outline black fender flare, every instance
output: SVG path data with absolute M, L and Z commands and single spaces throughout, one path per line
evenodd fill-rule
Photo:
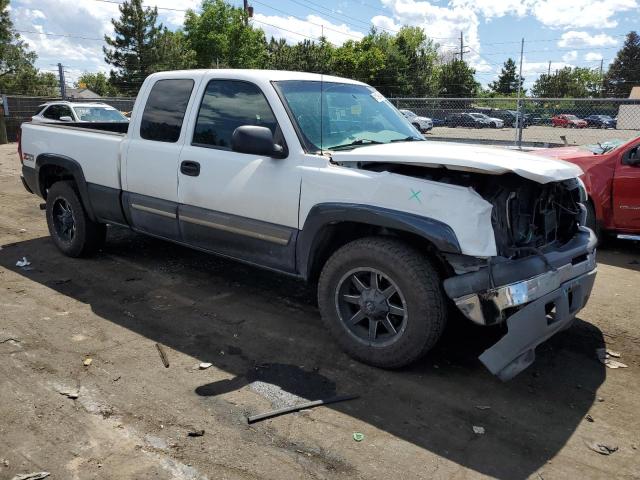
M 46 192 L 44 192 L 40 172 L 42 167 L 53 165 L 64 169 L 70 172 L 74 179 L 83 205 L 90 219 L 95 221 L 95 217 L 89 196 L 87 183 L 84 176 L 82 168 L 78 162 L 71 158 L 63 155 L 53 154 L 40 154 L 36 159 L 35 165 L 36 175 L 36 194 L 43 198 L 46 198 Z
M 405 212 L 368 205 L 348 203 L 323 203 L 313 206 L 307 216 L 302 229 L 298 235 L 296 246 L 296 263 L 299 274 L 307 280 L 310 276 L 314 257 L 321 246 L 322 240 L 320 233 L 327 226 L 344 222 L 349 222 L 407 232 L 417 235 L 431 242 L 440 252 L 453 253 L 462 253 L 457 237 L 450 226 L 438 220 Z

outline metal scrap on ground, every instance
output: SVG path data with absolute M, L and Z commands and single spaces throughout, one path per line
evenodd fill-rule
M 165 367 L 165 368 L 169 368 L 170 364 L 169 363 L 168 358 L 164 349 L 160 344 L 156 343 L 155 345 L 159 353 L 161 359 Z
M 51 474 L 48 472 L 32 472 L 34 473 L 20 474 L 16 475 L 10 480 L 40 480 L 45 478 L 49 476 Z
M 587 443 L 588 448 L 600 454 L 605 455 L 609 455 L 617 451 L 619 448 L 618 446 L 610 445 L 602 443 L 596 442 Z
M 604 348 L 597 348 L 596 351 L 597 356 L 601 363 L 607 367 L 612 369 L 623 368 L 627 368 L 627 365 L 612 358 L 620 358 L 621 354 L 617 352 Z
M 293 406 L 281 408 L 261 414 L 250 416 L 247 419 L 249 424 L 286 414 L 318 406 L 356 399 L 360 395 L 348 395 L 346 396 L 339 396 L 326 399 L 318 400 L 307 402 Z

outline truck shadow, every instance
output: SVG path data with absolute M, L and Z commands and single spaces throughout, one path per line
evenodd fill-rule
M 581 320 L 539 348 L 536 363 L 512 381 L 503 384 L 484 369 L 476 357 L 499 337 L 500 332 L 475 327 L 459 319 L 452 320 L 439 346 L 416 365 L 397 371 L 383 371 L 356 362 L 340 352 L 323 328 L 316 308 L 313 289 L 295 280 L 231 262 L 120 229 L 110 229 L 107 247 L 95 258 L 78 260 L 64 257 L 46 237 L 4 246 L 0 254 L 0 265 L 88 305 L 100 317 L 204 362 L 209 362 L 234 376 L 232 380 L 201 385 L 192 393 L 199 401 L 259 382 L 310 400 L 338 394 L 360 394 L 360 400 L 329 406 L 334 409 L 479 473 L 503 479 L 525 478 L 537 471 L 565 445 L 595 400 L 597 390 L 605 378 L 604 366 L 594 359 L 594 349 L 604 344 L 602 333 L 596 327 Z M 15 267 L 16 260 L 25 256 L 32 262 L 33 271 Z M 484 426 L 485 435 L 474 434 L 472 426 Z

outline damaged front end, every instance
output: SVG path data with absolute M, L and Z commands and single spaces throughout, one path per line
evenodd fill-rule
M 501 340 L 481 355 L 480 359 L 489 370 L 503 380 L 512 378 L 532 363 L 535 357 L 535 347 L 559 331 L 570 326 L 576 314 L 587 302 L 594 282 L 596 270 L 595 256 L 596 236 L 584 226 L 586 216 L 584 187 L 578 179 L 541 184 L 514 176 L 505 175 L 491 184 L 478 184 L 473 187 L 493 205 L 492 220 L 498 255 L 487 259 L 470 258 L 459 255 L 448 255 L 447 259 L 458 274 L 444 281 L 445 291 L 464 315 L 479 325 L 492 325 L 506 322 L 508 331 Z

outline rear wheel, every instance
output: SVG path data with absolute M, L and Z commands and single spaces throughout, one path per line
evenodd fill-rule
M 58 248 L 65 254 L 71 257 L 77 257 L 89 255 L 96 252 L 104 243 L 106 236 L 106 225 L 92 221 L 88 216 L 75 189 L 73 182 L 61 181 L 54 184 L 47 193 L 46 214 L 48 228 L 52 239 Z
M 415 361 L 433 347 L 442 334 L 446 320 L 446 309 L 439 276 L 426 256 L 412 247 L 396 239 L 379 237 L 370 237 L 351 242 L 334 253 L 323 268 L 318 285 L 318 300 L 323 321 L 344 351 L 353 357 L 368 364 L 385 368 L 397 368 Z

